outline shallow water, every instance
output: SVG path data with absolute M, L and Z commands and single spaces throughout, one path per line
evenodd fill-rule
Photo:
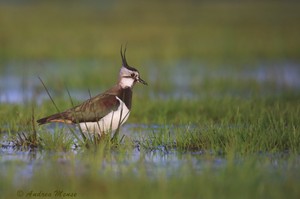
M 193 172 L 200 173 L 204 170 L 210 168 L 218 169 L 226 164 L 226 159 L 217 156 L 205 155 L 203 151 L 180 153 L 175 150 L 166 152 L 165 150 L 160 149 L 149 151 L 142 151 L 137 147 L 127 152 L 110 151 L 109 154 L 99 155 L 98 156 L 81 150 L 74 150 L 67 152 L 52 152 L 40 150 L 33 150 L 23 151 L 17 150 L 12 147 L 1 147 L 0 152 L 0 158 L 1 162 L 0 166 L 0 170 L 5 171 L 9 165 L 13 165 L 16 170 L 15 177 L 17 179 L 31 179 L 34 170 L 51 165 L 63 165 L 74 164 L 74 160 L 76 160 L 75 166 L 79 170 L 76 172 L 81 172 L 99 160 L 101 160 L 101 164 L 98 165 L 99 174 L 109 172 L 117 177 L 122 174 L 120 172 L 128 170 L 133 171 L 136 175 L 140 175 L 141 167 L 149 178 L 158 178 L 159 174 L 181 177 L 179 171 L 185 168 L 187 166 L 193 168 Z
M 295 63 L 283 63 L 273 64 L 263 63 L 252 66 L 245 66 L 238 68 L 231 66 L 225 66 L 213 68 L 196 63 L 182 62 L 177 62 L 179 64 L 165 68 L 153 67 L 149 68 L 148 75 L 143 74 L 143 78 L 147 80 L 150 86 L 146 89 L 152 99 L 197 99 L 205 96 L 205 90 L 203 93 L 202 88 L 207 81 L 212 82 L 220 80 L 243 82 L 251 87 L 251 82 L 254 82 L 260 86 L 261 94 L 274 94 L 274 88 L 279 94 L 285 90 L 290 89 L 300 91 L 300 65 Z M 4 103 L 18 103 L 27 102 L 33 99 L 39 102 L 45 99 L 49 99 L 45 91 L 40 89 L 42 85 L 38 78 L 39 75 L 46 76 L 61 77 L 68 76 L 68 67 L 61 69 L 62 73 L 53 72 L 53 68 L 61 67 L 61 64 L 48 62 L 41 65 L 44 67 L 39 67 L 39 63 L 28 63 L 23 67 L 21 63 L 8 64 L 4 66 L 0 75 L 0 102 Z M 73 99 L 80 100 L 84 100 L 89 98 L 88 86 L 85 90 L 71 89 L 70 92 Z M 230 94 L 247 95 L 248 90 L 245 88 L 240 88 L 243 90 L 233 90 L 237 88 L 230 87 L 231 90 L 225 90 Z M 66 99 L 69 99 L 65 88 L 62 88 L 64 91 Z M 221 92 L 213 96 L 221 95 L 225 94 Z M 98 94 L 99 89 L 92 94 Z M 105 87 L 99 90 L 105 91 Z M 111 84 L 115 83 L 112 80 Z M 272 90 L 269 89 L 272 85 Z
M 214 152 L 208 151 L 189 151 L 181 152 L 174 149 L 167 149 L 163 146 L 158 146 L 152 149 L 145 149 L 138 144 L 148 133 L 159 133 L 165 126 L 155 125 L 125 124 L 121 130 L 120 136 L 125 136 L 136 143 L 135 148 L 124 151 L 113 150 L 108 153 L 95 152 L 81 148 L 74 147 L 72 150 L 65 152 L 60 152 L 38 149 L 21 150 L 13 147 L 13 144 L 8 141 L 7 135 L 2 135 L 0 153 L 0 172 L 6 171 L 10 167 L 14 167 L 14 179 L 30 180 L 36 170 L 43 168 L 62 166 L 68 171 L 69 166 L 75 167 L 77 173 L 84 173 L 91 167 L 96 168 L 100 175 L 105 175 L 107 172 L 116 177 L 122 175 L 122 172 L 133 172 L 136 176 L 143 175 L 157 179 L 162 175 L 172 177 L 184 177 L 187 171 L 199 175 L 207 170 L 218 170 L 228 166 L 228 162 L 227 158 Z M 288 165 L 288 161 L 289 153 L 258 153 L 255 157 L 259 159 L 261 157 L 268 159 L 272 162 L 270 169 L 278 169 L 284 171 Z M 235 162 L 238 165 L 244 162 L 243 158 L 236 157 Z M 47 127 L 50 131 L 57 127 L 54 123 Z M 20 180 L 15 180 L 15 185 L 20 185 Z M 182 125 L 175 128 L 187 128 Z M 58 125 L 59 128 L 63 128 L 64 125 Z M 68 128 L 65 132 L 68 133 Z M 293 165 L 299 167 L 300 165 Z
M 299 92 L 300 86 L 300 65 L 289 63 L 282 63 L 272 66 L 265 64 L 253 67 L 250 66 L 237 69 L 233 67 L 209 68 L 192 63 L 187 63 L 181 62 L 160 74 L 159 68 L 154 68 L 150 69 L 148 77 L 144 75 L 144 79 L 149 81 L 149 85 L 152 84 L 159 87 L 154 90 L 149 86 L 149 96 L 154 99 L 164 100 L 165 99 L 200 99 L 204 94 L 195 89 L 198 85 L 203 86 L 205 80 L 212 81 L 222 79 L 229 80 L 233 79 L 243 81 L 254 81 L 262 87 L 264 93 L 273 92 L 268 90 L 268 85 L 271 84 L 280 92 L 288 88 Z M 101 163 L 99 166 L 99 173 L 104 173 L 108 170 L 118 176 L 122 169 L 133 168 L 139 170 L 142 166 L 149 177 L 158 177 L 162 173 L 168 176 L 178 176 L 182 175 L 179 171 L 192 168 L 193 172 L 199 173 L 208 168 L 217 170 L 227 165 L 227 160 L 222 156 L 206 151 L 179 152 L 175 149 L 167 150 L 163 146 L 159 146 L 155 149 L 146 151 L 141 149 L 138 144 L 148 133 L 156 133 L 167 126 L 136 124 L 127 124 L 122 127 L 122 134 L 135 141 L 137 145 L 134 149 L 124 153 L 112 152 L 101 157 Z M 13 148 L 10 143 L 6 141 L 7 137 L 1 134 L 2 146 L 0 149 L 0 172 L 2 172 L 12 165 L 16 168 L 15 183 L 18 184 L 20 178 L 31 179 L 33 172 L 36 168 L 46 167 L 50 165 L 73 164 L 75 158 L 75 165 L 79 172 L 86 169 L 86 165 L 91 164 L 85 159 L 87 154 L 79 149 L 74 149 L 68 152 L 55 152 L 40 150 L 32 150 L 24 151 Z M 9 65 L 3 69 L 0 75 L 0 103 L 24 103 L 29 102 L 34 99 L 39 103 L 45 99 L 49 99 L 45 91 L 36 89 L 41 86 L 36 73 L 31 70 L 23 75 L 21 70 L 17 73 L 13 65 Z M 70 89 L 72 97 L 78 100 L 84 100 L 89 97 L 87 91 Z M 275 155 L 262 154 L 273 159 L 273 166 L 278 165 L 278 161 L 286 161 L 279 155 Z M 158 78 L 166 78 L 171 89 L 162 88 L 162 90 L 159 89 L 160 83 Z M 52 75 L 55 75 L 49 71 L 55 63 L 49 63 L 46 67 L 48 72 Z M 55 125 L 48 125 L 49 130 L 54 129 Z M 93 159 L 99 159 L 99 157 L 91 157 Z M 237 159 L 237 164 L 241 160 Z M 65 96 L 68 99 L 67 93 Z

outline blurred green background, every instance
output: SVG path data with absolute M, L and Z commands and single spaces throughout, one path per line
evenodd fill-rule
M 128 42 L 131 58 L 139 63 L 156 60 L 170 60 L 193 59 L 203 61 L 231 61 L 276 60 L 299 60 L 300 54 L 300 11 L 300 1 L 175 1 L 91 1 L 13 1 L 0 1 L 0 57 L 2 61 L 15 60 L 59 60 L 74 59 L 79 60 L 86 59 L 115 60 L 118 56 L 120 45 Z
M 119 52 L 121 44 L 128 44 L 127 58 L 130 65 L 136 66 L 141 72 L 143 78 L 149 82 L 151 86 L 150 92 L 147 96 L 160 92 L 165 93 L 169 90 L 189 90 L 193 95 L 208 92 L 222 93 L 222 89 L 227 87 L 235 91 L 243 87 L 244 91 L 253 90 L 264 87 L 260 85 L 261 81 L 273 87 L 278 85 L 278 80 L 293 78 L 291 84 L 299 89 L 300 82 L 296 80 L 299 75 L 300 41 L 300 1 L 294 1 L 178 1 L 117 1 L 23 1 L 19 0 L 5 1 L 1 0 L 0 5 L 0 79 L 4 76 L 15 76 L 22 77 L 23 85 L 36 85 L 41 86 L 36 77 L 40 75 L 50 88 L 65 93 L 65 87 L 72 89 L 97 89 L 96 93 L 102 91 L 115 82 L 121 62 Z M 180 96 L 189 94 L 181 91 Z M 2 91 L 10 85 L 2 86 Z

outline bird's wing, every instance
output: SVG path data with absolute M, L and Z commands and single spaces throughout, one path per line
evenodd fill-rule
M 37 122 L 40 124 L 44 124 L 50 122 L 76 123 L 83 122 L 94 122 L 99 121 L 99 120 L 110 112 L 117 109 L 119 107 L 120 103 L 116 96 L 115 95 L 107 94 L 100 94 L 86 101 L 79 105 L 60 113 L 55 114 L 38 120 Z
M 90 99 L 75 107 L 68 110 L 67 112 L 73 123 L 84 122 L 94 122 L 98 121 L 110 112 L 113 111 L 117 110 L 120 104 L 120 103 L 116 96 L 107 94 L 102 94 Z

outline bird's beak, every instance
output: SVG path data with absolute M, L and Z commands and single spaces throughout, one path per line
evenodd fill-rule
M 139 77 L 138 82 L 139 82 L 145 85 L 148 85 L 146 81 L 145 81 Z

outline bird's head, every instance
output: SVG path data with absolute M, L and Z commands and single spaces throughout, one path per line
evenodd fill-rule
M 122 61 L 122 66 L 120 70 L 119 77 L 119 84 L 120 84 L 122 88 L 131 87 L 137 82 L 141 83 L 145 85 L 149 85 L 140 77 L 139 71 L 133 67 L 128 65 L 125 55 L 126 51 L 126 46 L 123 53 L 122 50 L 122 45 L 120 50 Z

